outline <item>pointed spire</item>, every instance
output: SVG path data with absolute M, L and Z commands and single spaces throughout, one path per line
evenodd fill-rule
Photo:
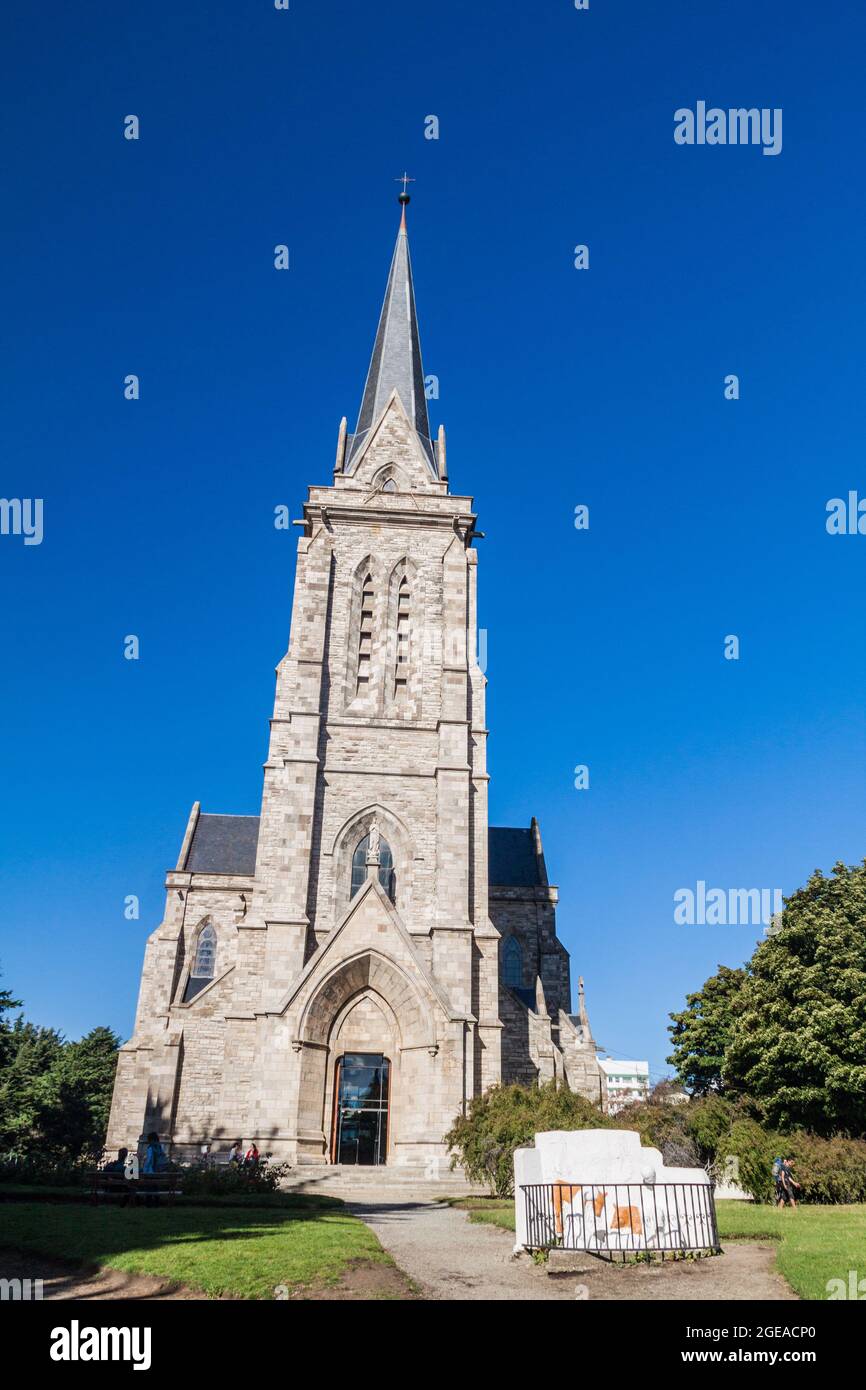
M 585 999 L 584 978 L 580 976 L 578 982 L 578 997 L 579 1001 L 578 1012 L 579 1021 L 584 1033 L 584 1040 L 588 1041 L 592 1040 L 592 1034 L 587 1012 Z
M 356 429 L 346 456 L 346 470 L 363 445 L 369 432 L 378 419 L 395 388 L 408 417 L 415 429 L 434 476 L 438 476 L 430 431 L 421 355 L 419 332 L 406 224 L 406 207 L 411 199 L 405 187 L 410 180 L 405 174 L 402 179 L 403 189 L 398 198 L 402 208 L 401 219 Z

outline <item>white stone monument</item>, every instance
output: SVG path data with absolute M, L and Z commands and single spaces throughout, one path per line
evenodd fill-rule
M 515 1249 L 561 1247 L 607 1254 L 612 1252 L 662 1250 L 669 1252 L 718 1248 L 710 1176 L 701 1168 L 665 1167 L 660 1151 L 642 1146 L 637 1132 L 608 1129 L 543 1132 L 535 1135 L 535 1147 L 519 1149 L 514 1154 L 516 1237 Z

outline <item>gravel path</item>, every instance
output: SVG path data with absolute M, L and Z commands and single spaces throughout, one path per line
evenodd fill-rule
M 470 1223 L 467 1213 L 431 1200 L 413 1201 L 410 1196 L 384 1201 L 347 1194 L 349 1210 L 366 1222 L 403 1271 L 415 1281 L 425 1297 L 440 1300 L 573 1300 L 586 1297 L 609 1300 L 793 1300 L 796 1296 L 773 1268 L 775 1248 L 772 1244 L 732 1243 L 721 1257 L 651 1266 L 614 1266 L 588 1256 L 586 1272 L 552 1275 L 526 1255 L 513 1256 L 513 1234 L 492 1226 Z

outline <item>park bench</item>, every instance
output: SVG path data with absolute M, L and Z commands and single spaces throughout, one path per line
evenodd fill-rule
M 135 1204 L 157 1202 L 164 1198 L 171 1202 L 182 1192 L 182 1174 L 171 1171 L 153 1174 L 140 1174 L 137 1179 L 127 1179 L 123 1173 L 98 1170 L 91 1175 L 91 1198 L 94 1203 L 115 1200 L 125 1204 Z

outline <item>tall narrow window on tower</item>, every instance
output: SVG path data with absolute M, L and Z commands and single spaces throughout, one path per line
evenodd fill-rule
M 359 629 L 359 639 L 356 695 L 365 695 L 369 692 L 370 684 L 372 653 L 374 594 L 372 576 L 368 571 L 362 583 Z
M 406 698 L 409 669 L 410 645 L 410 612 L 411 592 L 408 578 L 405 574 L 399 584 L 397 599 L 396 630 L 396 652 L 394 686 L 394 699 L 401 700 Z

